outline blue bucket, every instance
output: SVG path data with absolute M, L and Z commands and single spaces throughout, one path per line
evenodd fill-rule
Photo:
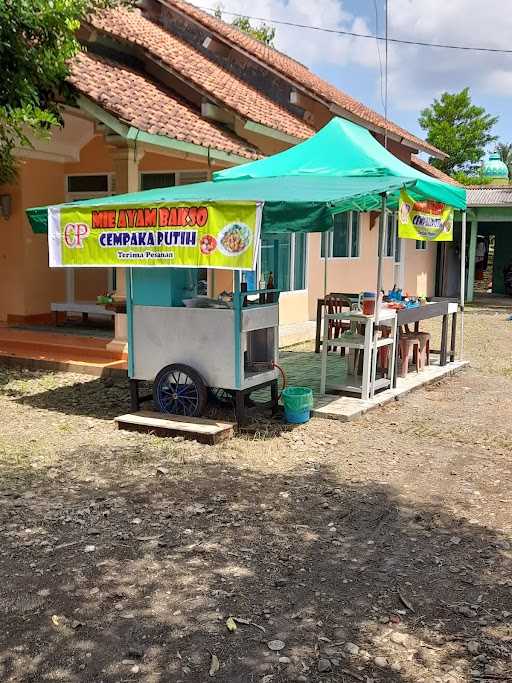
M 313 396 L 311 388 L 299 387 L 289 387 L 283 390 L 282 397 L 284 408 L 284 412 L 286 421 L 291 424 L 302 424 L 309 421 L 310 417 L 310 413 L 313 403 Z
M 284 413 L 286 422 L 290 424 L 302 424 L 308 422 L 310 419 L 310 409 L 306 408 L 301 410 L 291 410 L 284 407 Z

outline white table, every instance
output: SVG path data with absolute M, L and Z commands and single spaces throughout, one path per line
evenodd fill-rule
M 362 399 L 368 400 L 371 394 L 376 390 L 392 386 L 395 369 L 395 349 L 397 329 L 397 323 L 396 310 L 384 308 L 380 310 L 379 323 L 390 327 L 391 331 L 389 337 L 380 337 L 377 341 L 377 349 L 386 346 L 390 346 L 388 377 L 375 379 L 375 371 L 377 360 L 376 354 L 373 355 L 375 327 L 375 315 L 365 315 L 361 312 L 326 314 L 324 318 L 324 325 L 322 349 L 320 393 L 326 394 L 328 348 L 332 347 L 349 349 L 349 356 L 347 364 L 347 377 L 345 383 L 331 384 L 328 389 L 336 391 L 359 394 Z M 328 339 L 329 321 L 350 321 L 351 329 L 335 339 Z M 361 379 L 357 375 L 356 350 L 361 350 L 363 354 L 363 371 Z M 365 328 L 364 335 L 357 332 L 357 324 L 363 324 Z

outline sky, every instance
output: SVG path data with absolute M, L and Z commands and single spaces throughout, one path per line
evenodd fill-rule
M 388 61 L 388 114 L 390 119 L 421 137 L 425 136 L 418 123 L 419 112 L 444 91 L 455 92 L 469 85 L 474 103 L 485 107 L 489 113 L 500 116 L 494 132 L 502 142 L 512 143 L 512 54 L 486 53 L 389 44 Z M 510 0 L 388 0 L 389 36 L 407 40 L 512 49 L 512 12 L 504 8 Z M 380 113 L 384 112 L 380 63 L 384 61 L 384 43 L 380 42 L 380 61 L 376 40 L 355 38 L 306 29 L 276 25 L 275 46 L 303 63 L 316 73 Z M 384 0 L 229 0 L 189 0 L 202 8 L 214 7 L 220 4 L 225 12 L 233 11 L 252 16 L 357 32 L 384 35 Z M 227 21 L 233 19 L 227 13 L 222 17 Z

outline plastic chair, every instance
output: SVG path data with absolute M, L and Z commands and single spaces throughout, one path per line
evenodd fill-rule
M 340 314 L 344 312 L 349 312 L 351 309 L 350 301 L 336 296 L 329 295 L 325 300 L 325 308 L 327 314 Z M 341 320 L 329 320 L 328 327 L 328 339 L 337 339 L 346 331 L 351 330 L 351 325 L 349 321 L 345 321 L 340 319 Z M 340 353 L 343 357 L 345 354 L 345 348 L 341 346 Z M 328 347 L 328 351 L 332 351 L 332 347 Z

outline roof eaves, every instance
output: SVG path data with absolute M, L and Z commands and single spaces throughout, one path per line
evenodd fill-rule
M 138 142 L 163 149 L 170 149 L 224 162 L 239 164 L 247 163 L 248 158 L 208 146 L 204 146 L 189 142 L 178 140 L 165 135 L 149 133 L 125 122 L 100 106 L 90 98 L 80 93 L 77 105 L 91 117 L 109 128 L 122 138 L 128 141 Z
M 190 6 L 194 11 L 191 15 L 171 1 L 165 0 L 156 0 L 162 5 L 186 18 L 202 25 L 220 41 L 226 43 L 232 48 L 254 60 L 268 70 L 286 80 L 300 90 L 328 107 L 334 113 L 339 113 L 344 117 L 349 119 L 381 134 L 386 134 L 393 139 L 415 150 L 422 151 L 440 159 L 446 159 L 449 155 L 405 130 L 397 126 L 405 134 L 401 137 L 398 133 L 377 125 L 368 119 L 346 109 L 325 95 L 317 93 L 292 75 L 262 59 L 253 52 L 236 42 L 228 35 L 216 29 L 212 24 L 216 22 L 225 23 L 220 20 L 212 17 L 196 6 Z M 295 62 L 302 68 L 309 70 L 302 64 L 273 48 L 268 47 L 268 49 L 285 58 Z M 203 15 L 208 21 L 200 21 Z

